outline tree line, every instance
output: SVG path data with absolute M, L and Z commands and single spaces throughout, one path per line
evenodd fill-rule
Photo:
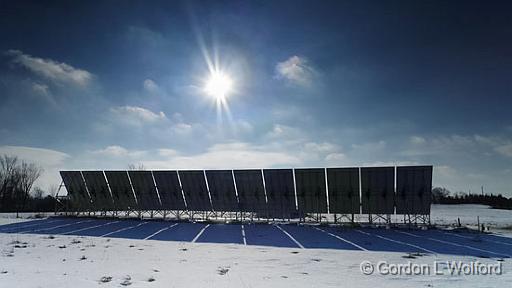
M 432 202 L 435 204 L 481 204 L 490 206 L 496 209 L 512 209 L 512 198 L 507 198 L 500 194 L 496 195 L 490 194 L 472 194 L 458 193 L 452 194 L 448 189 L 441 187 L 436 187 L 432 189 Z
M 0 155 L 0 212 L 17 212 L 40 211 L 52 211 L 54 207 L 54 199 L 52 195 L 44 196 L 45 192 L 40 187 L 33 187 L 36 180 L 40 177 L 43 172 L 42 168 L 34 163 L 19 159 L 15 156 L 5 155 Z

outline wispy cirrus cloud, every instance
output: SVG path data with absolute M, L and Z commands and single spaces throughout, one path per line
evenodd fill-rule
M 103 156 L 112 157 L 129 157 L 134 158 L 141 157 L 145 155 L 146 155 L 146 151 L 138 150 L 129 150 L 121 146 L 117 145 L 106 146 L 105 148 L 92 151 L 91 150 L 92 154 Z
M 316 73 L 315 71 L 306 58 L 294 55 L 282 62 L 277 63 L 275 68 L 277 79 L 285 79 L 289 83 L 296 85 L 307 87 L 311 86 Z
M 145 90 L 151 93 L 153 93 L 158 92 L 160 88 L 159 88 L 158 84 L 154 81 L 150 79 L 145 79 L 143 82 L 143 86 Z
M 68 64 L 50 59 L 36 57 L 26 54 L 19 50 L 8 50 L 5 54 L 12 57 L 12 62 L 25 68 L 37 75 L 60 84 L 70 84 L 82 87 L 87 86 L 93 78 L 93 74 L 85 70 L 74 67 Z
M 129 124 L 134 124 L 138 125 L 146 123 L 153 123 L 161 121 L 168 120 L 168 119 L 165 113 L 161 111 L 156 113 L 148 109 L 136 106 L 120 106 L 116 107 L 110 108 L 110 112 L 116 116 L 122 121 Z

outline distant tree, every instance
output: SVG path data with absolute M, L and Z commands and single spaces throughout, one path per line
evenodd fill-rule
M 32 192 L 31 194 L 34 199 L 43 199 L 43 195 L 45 194 L 45 191 L 39 187 L 35 187 Z
M 18 158 L 14 156 L 5 155 L 1 155 L 0 158 L 0 210 L 10 209 L 11 204 L 12 206 L 14 190 L 17 185 L 18 175 L 17 169 L 18 165 Z
M 39 178 L 43 171 L 40 167 L 35 164 L 24 161 L 19 162 L 18 157 L 6 155 L 0 155 L 0 210 L 5 211 L 14 211 L 18 212 L 25 209 L 28 202 L 31 196 L 30 195 L 34 182 Z
M 434 203 L 439 203 L 443 202 L 443 200 L 447 198 L 451 193 L 449 190 L 443 187 L 436 187 L 432 189 L 432 199 Z
M 60 186 L 53 184 L 49 186 L 47 191 L 48 195 L 52 197 L 56 197 L 57 193 L 59 189 L 58 187 Z
M 146 170 L 144 164 L 142 163 L 135 164 L 131 163 L 133 164 L 128 164 L 128 170 Z
M 17 212 L 26 208 L 27 202 L 30 197 L 30 193 L 35 182 L 41 175 L 43 172 L 42 168 L 33 163 L 29 163 L 22 161 L 18 168 L 18 189 L 16 189 L 18 198 L 19 199 L 17 207 Z

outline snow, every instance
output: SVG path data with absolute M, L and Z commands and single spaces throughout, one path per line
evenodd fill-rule
M 486 205 L 470 204 L 462 204 L 458 205 L 432 205 L 431 210 L 431 220 L 434 224 L 447 225 L 456 225 L 458 217 L 463 225 L 475 226 L 478 222 L 477 217 L 479 217 L 480 223 L 493 228 L 503 228 L 512 227 L 512 210 L 493 209 Z
M 503 263 L 504 275 L 482 276 L 392 276 L 376 275 L 366 276 L 361 273 L 359 265 L 364 259 L 373 263 L 384 260 L 390 263 L 431 263 L 444 260 L 460 260 L 468 262 L 476 259 L 469 257 L 457 257 L 442 255 L 432 255 L 411 259 L 403 258 L 403 253 L 369 252 L 341 250 L 279 248 L 253 246 L 154 241 L 64 236 L 53 237 L 38 235 L 4 234 L 0 239 L 1 254 L 0 271 L 0 283 L 6 287 L 119 287 L 121 283 L 130 284 L 134 287 L 339 287 L 345 284 L 355 287 L 417 287 L 450 285 L 469 287 L 479 287 L 484 283 L 490 287 L 512 282 L 511 262 L 507 260 Z M 101 282 L 102 277 L 111 277 L 111 281 L 106 283 Z M 493 259 L 478 259 L 483 262 L 496 263 Z
M 125 287 L 220 287 L 394 287 L 505 287 L 505 283 L 512 283 L 512 259 L 506 259 L 502 262 L 493 259 L 437 254 L 422 255 L 409 258 L 402 252 L 380 252 L 349 250 L 288 248 L 261 246 L 248 246 L 237 244 L 218 244 L 74 236 L 0 233 L 0 287 Z M 381 275 L 364 275 L 360 269 L 360 262 L 369 261 L 374 264 L 383 261 L 393 264 L 419 263 L 433 265 L 434 261 L 459 261 L 466 263 L 473 261 L 502 265 L 502 275 Z M 464 224 L 474 224 L 476 215 L 480 215 L 480 221 L 500 228 L 511 224 L 511 211 L 489 209 L 482 205 L 432 205 L 432 221 L 441 224 L 454 224 L 459 216 Z M 25 220 L 10 217 L 0 219 L 1 224 Z

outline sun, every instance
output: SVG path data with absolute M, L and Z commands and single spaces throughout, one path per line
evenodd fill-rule
M 215 71 L 210 74 L 208 79 L 204 88 L 205 92 L 209 95 L 213 96 L 217 100 L 223 101 L 232 90 L 233 82 L 231 78 L 226 74 L 220 71 Z

